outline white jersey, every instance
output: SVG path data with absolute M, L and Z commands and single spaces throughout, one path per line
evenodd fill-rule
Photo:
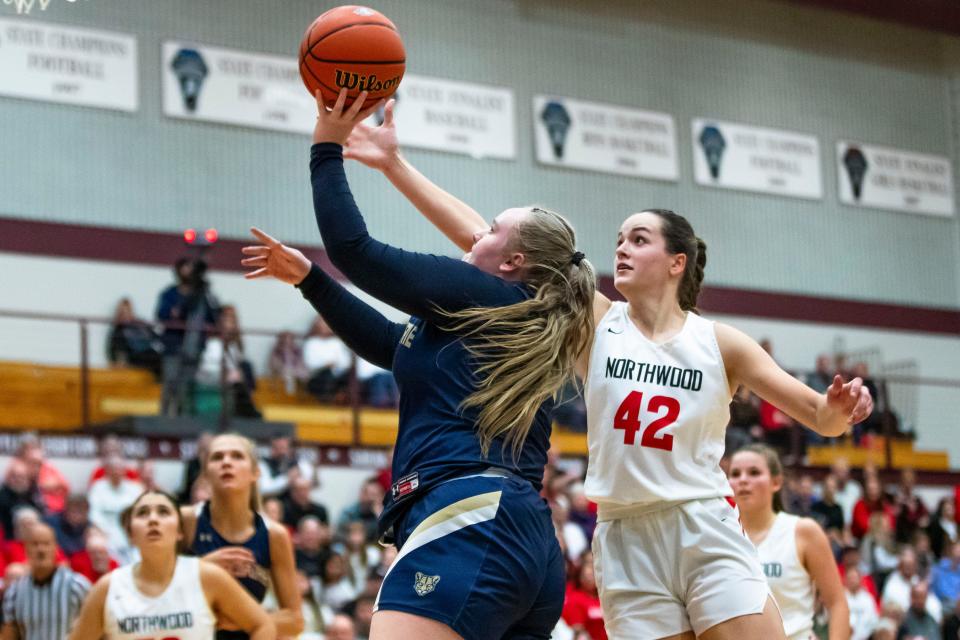
M 730 390 L 713 323 L 689 311 L 681 332 L 662 344 L 656 344 L 643 335 L 627 315 L 628 304 L 616 301 L 597 325 L 585 388 L 588 423 L 589 462 L 585 488 L 586 495 L 599 505 L 601 519 L 626 515 L 631 509 L 665 503 L 733 495 L 728 480 L 718 464 L 725 450 L 724 436 L 729 417 Z
M 813 637 L 813 624 L 815 600 L 812 579 L 800 562 L 797 551 L 796 530 L 800 517 L 780 512 L 776 517 L 773 524 L 766 537 L 756 548 L 765 574 L 781 613 L 787 637 L 791 640 L 807 640 Z
M 104 614 L 105 637 L 109 640 L 139 640 L 145 638 L 175 638 L 179 640 L 213 640 L 216 621 L 203 590 L 200 577 L 200 562 L 198 558 L 179 556 L 173 578 L 163 593 L 156 597 L 150 597 L 140 592 L 135 585 L 133 574 L 134 564 L 115 569 L 111 574 Z

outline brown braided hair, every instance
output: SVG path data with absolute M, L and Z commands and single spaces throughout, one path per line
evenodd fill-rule
M 661 219 L 661 233 L 665 240 L 667 251 L 672 254 L 685 254 L 687 258 L 684 272 L 678 290 L 678 301 L 682 310 L 700 314 L 697 303 L 704 277 L 704 272 L 707 260 L 705 242 L 695 235 L 693 228 L 685 217 L 667 209 L 645 209 L 644 212 L 653 213 Z

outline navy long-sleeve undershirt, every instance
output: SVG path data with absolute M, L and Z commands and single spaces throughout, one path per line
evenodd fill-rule
M 370 306 L 349 292 L 318 266 L 313 264 L 307 277 L 297 286 L 304 297 L 325 320 L 341 340 L 360 357 L 384 369 L 391 370 L 396 348 L 404 329 L 404 325 L 392 322 Z
M 502 306 L 518 302 L 517 284 L 486 273 L 472 265 L 449 257 L 406 251 L 375 240 L 369 234 L 352 194 L 343 168 L 342 147 L 335 143 L 319 143 L 312 146 L 310 163 L 315 214 L 326 252 L 333 264 L 359 288 L 395 308 L 434 323 L 442 323 L 443 318 L 436 313 L 437 307 L 449 312 L 473 307 Z
M 497 466 L 516 472 L 539 490 L 549 447 L 552 401 L 545 401 L 537 412 L 519 457 L 504 447 L 503 437 L 494 440 L 487 455 L 482 454 L 476 431 L 479 408 L 463 406 L 464 400 L 477 389 L 476 362 L 460 337 L 443 329 L 446 319 L 438 310 L 450 312 L 473 307 L 499 307 L 518 303 L 530 298 L 531 290 L 525 283 L 505 281 L 465 262 L 447 257 L 404 251 L 371 238 L 346 181 L 340 144 L 320 143 L 311 148 L 311 173 L 316 219 L 329 258 L 359 289 L 412 316 L 406 326 L 394 324 L 351 294 L 315 266 L 299 288 L 345 342 L 365 359 L 392 370 L 400 389 L 399 427 L 392 467 L 393 482 L 403 478 L 416 478 L 419 494 L 445 480 Z M 381 533 L 404 514 L 408 501 L 388 494 L 380 522 Z

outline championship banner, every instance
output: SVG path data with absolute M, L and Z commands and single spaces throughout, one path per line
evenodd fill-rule
M 840 201 L 849 205 L 947 217 L 953 216 L 955 212 L 955 199 L 953 187 L 953 172 L 950 160 L 946 157 L 922 154 L 901 150 L 840 140 L 837 144 L 837 159 L 839 194 Z
M 799 133 L 699 118 L 692 121 L 694 175 L 696 183 L 704 186 L 757 192 L 797 198 L 818 199 L 823 197 L 819 143 L 816 137 Z
M 677 181 L 679 176 L 674 118 L 669 114 L 576 100 L 538 95 L 532 100 L 537 162 L 541 164 L 662 180 Z
M 301 82 L 297 58 L 257 53 L 171 41 L 166 41 L 162 47 L 163 114 L 170 117 L 299 133 L 312 133 L 316 118 L 316 102 Z
M 0 95 L 57 103 L 112 109 L 130 112 L 137 111 L 139 95 L 137 41 L 133 36 L 119 33 L 49 24 L 26 19 L 0 18 Z
M 405 74 L 396 95 L 395 119 L 400 146 L 435 150 L 467 155 L 477 158 L 515 159 L 516 155 L 514 96 L 512 89 Z

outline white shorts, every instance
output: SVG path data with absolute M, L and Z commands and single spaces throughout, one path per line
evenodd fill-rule
M 742 530 L 737 509 L 724 498 L 711 498 L 671 504 L 637 515 L 598 522 L 593 541 L 595 572 L 607 633 L 611 640 L 657 639 L 692 630 L 697 636 L 719 623 L 744 615 L 762 613 L 770 593 L 755 547 Z

